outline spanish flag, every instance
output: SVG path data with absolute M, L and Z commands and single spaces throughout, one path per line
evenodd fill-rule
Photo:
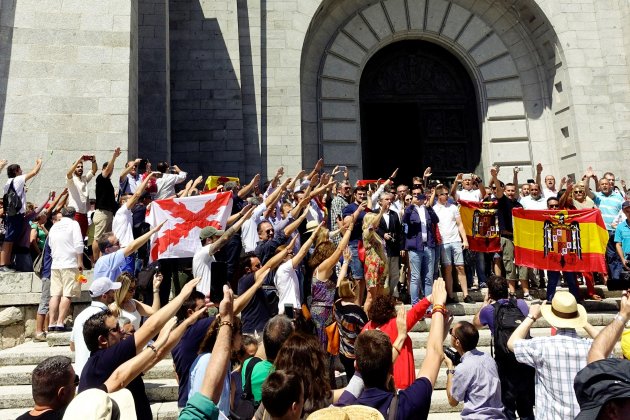
M 230 181 L 240 182 L 238 177 L 234 177 L 218 176 L 211 175 L 206 179 L 205 186 L 205 190 L 208 192 L 214 192 L 218 186 Z
M 483 252 L 499 252 L 501 250 L 497 210 L 497 201 L 490 201 L 478 202 L 459 200 L 460 208 L 459 208 L 461 219 L 465 229 L 470 251 Z
M 525 210 L 521 208 L 513 209 L 514 240 L 515 252 L 515 263 L 520 266 L 557 271 L 580 272 L 606 272 L 605 255 L 606 247 L 609 237 L 599 209 L 577 210 Z

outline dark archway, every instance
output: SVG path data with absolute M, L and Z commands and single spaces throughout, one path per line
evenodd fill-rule
M 447 50 L 430 42 L 417 40 L 406 40 L 393 43 L 378 51 L 367 63 L 361 77 L 360 92 L 363 172 L 364 178 L 371 179 L 388 176 L 393 168 L 400 167 L 397 183 L 410 183 L 412 176 L 421 176 L 425 167 L 432 166 L 433 179 L 445 180 L 460 172 L 473 172 L 480 162 L 481 152 L 481 141 L 475 92 L 471 78 L 460 61 Z

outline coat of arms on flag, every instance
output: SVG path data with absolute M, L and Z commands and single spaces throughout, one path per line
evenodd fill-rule
M 232 208 L 232 192 L 208 194 L 190 197 L 159 200 L 155 201 L 151 204 L 151 208 L 146 220 L 152 226 L 156 226 L 166 219 L 166 224 L 152 237 L 150 255 L 151 261 L 163 258 L 177 258 L 192 257 L 201 246 L 199 234 L 204 227 L 211 226 L 221 229 L 225 227 Z
M 605 228 L 601 213 L 598 209 L 578 210 L 535 210 L 513 209 L 514 231 L 515 261 L 517 265 L 548 270 L 576 272 L 606 272 L 605 259 L 604 255 L 609 236 Z
M 460 214 L 464 227 L 469 245 L 470 251 L 483 252 L 498 252 L 501 250 L 497 211 L 497 203 L 493 201 L 474 202 L 470 201 L 460 200 Z

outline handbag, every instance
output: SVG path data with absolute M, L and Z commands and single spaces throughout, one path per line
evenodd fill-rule
M 325 331 L 327 336 L 328 341 L 327 346 L 327 352 L 332 355 L 339 355 L 340 336 L 338 324 L 336 320 L 335 313 L 335 307 L 336 301 L 333 305 L 333 322 L 329 325 L 325 327 Z
M 33 271 L 37 277 L 41 279 L 42 273 L 43 263 L 43 259 L 44 251 L 42 251 L 36 258 L 33 264 Z

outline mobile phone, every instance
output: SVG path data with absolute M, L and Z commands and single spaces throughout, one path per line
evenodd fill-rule
M 533 179 L 529 179 L 528 178 L 527 183 L 531 184 L 535 183 L 535 180 Z
M 288 318 L 293 319 L 294 319 L 295 315 L 294 308 L 293 304 L 284 304 L 284 313 Z
M 92 159 L 92 155 L 83 155 L 82 158 L 83 161 L 91 161 Z
M 211 273 L 211 279 L 210 300 L 213 302 L 220 302 L 223 298 L 223 285 L 228 284 L 227 267 L 227 263 L 223 261 L 216 261 L 211 263 L 210 269 Z
M 339 166 L 338 165 L 338 170 L 341 172 L 343 172 L 347 170 L 347 167 L 343 165 Z

